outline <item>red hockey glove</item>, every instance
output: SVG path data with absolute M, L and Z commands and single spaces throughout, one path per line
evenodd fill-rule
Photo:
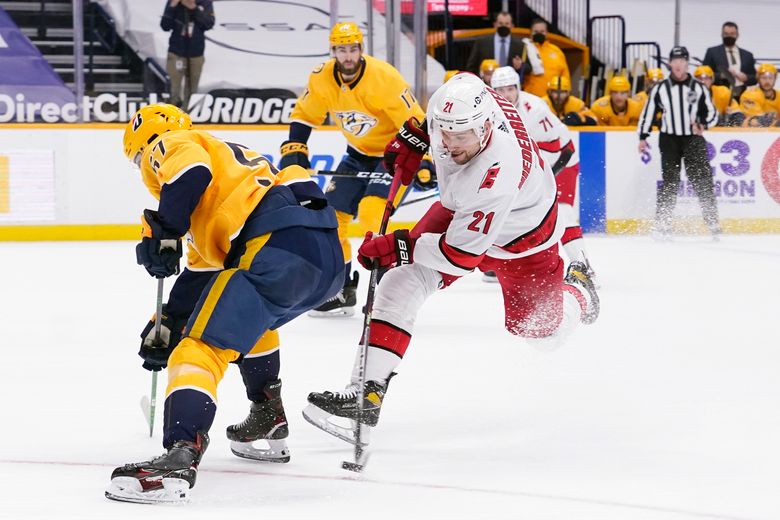
M 372 232 L 368 232 L 365 236 L 364 240 L 358 250 L 358 260 L 362 266 L 368 269 L 372 269 L 373 265 L 373 260 L 377 260 L 379 267 L 399 266 L 413 263 L 413 250 L 416 239 L 411 238 L 408 230 L 399 230 L 389 234 L 374 236 Z
M 402 125 L 397 134 L 385 147 L 384 162 L 388 172 L 394 175 L 400 175 L 401 182 L 405 187 L 412 183 L 423 156 L 429 148 L 429 138 L 427 134 L 427 126 L 424 120 L 421 124 L 416 118 L 412 117 Z

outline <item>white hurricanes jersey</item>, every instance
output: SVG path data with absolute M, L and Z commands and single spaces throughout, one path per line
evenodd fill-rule
M 465 165 L 456 165 L 443 145 L 440 131 L 433 117 L 433 109 L 444 91 L 442 86 L 431 98 L 427 116 L 432 156 L 435 162 L 442 205 L 455 213 L 445 233 L 424 233 L 415 244 L 414 261 L 446 274 L 463 275 L 474 269 L 485 256 L 502 259 L 516 258 L 530 255 L 553 246 L 562 237 L 563 227 L 557 225 L 556 184 L 549 165 L 540 158 L 538 149 L 529 136 L 520 115 L 515 107 L 487 86 L 487 109 L 494 112 L 494 129 L 486 147 Z M 449 81 L 482 81 L 470 74 L 461 74 Z
M 551 110 L 545 101 L 537 96 L 520 90 L 518 100 L 517 107 L 529 133 L 540 149 L 543 160 L 553 166 L 561 153 L 571 142 L 574 152 L 565 166 L 570 167 L 577 165 L 579 161 L 578 151 L 573 145 L 573 135 L 569 130 Z

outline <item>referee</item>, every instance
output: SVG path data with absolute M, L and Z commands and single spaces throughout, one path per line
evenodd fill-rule
M 703 218 L 714 238 L 718 237 L 720 231 L 717 206 L 714 195 L 713 178 L 707 155 L 706 142 L 702 135 L 704 130 L 716 124 L 718 114 L 707 88 L 688 73 L 689 53 L 685 47 L 677 46 L 670 51 L 670 77 L 653 86 L 639 119 L 639 152 L 644 153 L 648 147 L 646 140 L 652 130 L 654 116 L 658 111 L 662 112 L 659 145 L 661 158 L 663 183 L 657 194 L 655 232 L 662 238 L 668 238 L 671 232 L 671 223 L 680 181 L 681 162 L 685 160 L 686 174 L 693 186 L 702 208 Z

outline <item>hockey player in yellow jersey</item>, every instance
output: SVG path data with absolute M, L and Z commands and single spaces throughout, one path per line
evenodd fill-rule
M 287 424 L 280 396 L 278 328 L 336 294 L 343 285 L 343 260 L 335 213 L 321 190 L 304 169 L 294 165 L 279 171 L 264 156 L 240 144 L 222 141 L 203 131 L 193 130 L 189 115 L 172 105 L 152 105 L 139 109 L 125 129 L 124 154 L 139 167 L 144 184 L 159 203 L 157 210 L 144 210 L 142 242 L 136 248 L 137 260 L 153 277 L 162 278 L 178 274 L 162 314 L 153 318 L 143 331 L 140 353 L 144 368 L 155 371 L 168 367 L 168 384 L 165 402 L 163 445 L 167 453 L 145 462 L 115 468 L 106 496 L 116 500 L 148 503 L 181 501 L 195 482 L 198 464 L 208 444 L 208 432 L 215 416 L 217 387 L 230 362 L 238 362 L 251 404 L 248 418 L 226 429 L 233 453 L 244 458 L 287 463 Z M 187 267 L 179 274 L 183 236 L 188 244 Z M 253 441 L 268 442 L 268 450 L 252 446 Z M 159 319 L 159 333 L 153 332 Z
M 314 69 L 309 76 L 307 87 L 299 98 L 291 116 L 288 140 L 281 145 L 281 166 L 298 165 L 310 169 L 307 143 L 313 127 L 322 124 L 327 116 L 338 126 L 347 141 L 346 158 L 336 167 L 338 172 L 361 171 L 386 171 L 382 161 L 385 146 L 394 136 L 403 123 L 412 117 L 423 120 L 424 113 L 413 96 L 407 83 L 398 71 L 390 65 L 363 53 L 363 34 L 354 22 L 347 22 L 334 25 L 329 38 L 332 58 Z M 357 271 L 351 276 L 351 246 L 347 236 L 349 224 L 356 216 L 364 232 L 378 230 L 390 185 L 388 179 L 361 179 L 340 178 L 332 180 L 326 189 L 327 200 L 335 208 L 339 224 L 339 235 L 343 246 L 346 276 L 343 291 L 311 313 L 316 316 L 348 316 L 353 314 L 356 303 Z
M 640 108 L 644 106 L 647 101 L 648 94 L 653 86 L 664 79 L 663 71 L 659 68 L 651 68 L 653 69 L 648 69 L 645 75 L 644 89 L 633 96 L 633 99 L 640 104 Z
M 697 67 L 694 72 L 694 77 L 705 85 L 710 91 L 713 103 L 718 113 L 719 120 L 719 124 L 724 123 L 729 115 L 738 109 L 738 105 L 736 101 L 732 99 L 732 93 L 728 86 L 714 85 L 714 73 L 711 67 L 706 65 L 702 65 Z
M 570 126 L 589 126 L 596 125 L 597 123 L 595 114 L 589 109 L 583 100 L 571 95 L 571 84 L 569 79 L 564 76 L 556 76 L 551 79 L 548 85 L 547 95 L 541 98 L 547 103 L 551 110 L 561 121 Z
M 767 63 L 763 63 L 757 67 L 757 85 L 748 88 L 741 94 L 738 112 L 745 117 L 739 118 L 739 122 L 745 127 L 767 127 L 772 126 L 777 122 L 780 111 L 780 93 L 774 88 L 778 71 L 774 65 Z
M 636 101 L 629 97 L 630 85 L 628 79 L 623 76 L 614 76 L 608 81 L 607 88 L 608 94 L 596 100 L 590 108 L 596 114 L 599 125 L 608 126 L 637 126 L 642 109 L 642 106 Z

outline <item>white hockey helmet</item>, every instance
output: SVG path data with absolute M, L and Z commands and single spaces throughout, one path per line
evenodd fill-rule
M 494 120 L 493 107 L 487 87 L 480 79 L 471 74 L 459 74 L 442 86 L 443 92 L 433 109 L 433 118 L 436 124 L 443 130 L 451 132 L 461 132 L 469 130 L 473 130 L 479 138 L 483 148 L 489 136 L 485 130 L 485 122 Z
M 509 66 L 503 66 L 494 71 L 491 80 L 491 87 L 495 89 L 496 88 L 510 86 L 516 86 L 519 92 L 520 89 L 519 76 L 513 68 Z

